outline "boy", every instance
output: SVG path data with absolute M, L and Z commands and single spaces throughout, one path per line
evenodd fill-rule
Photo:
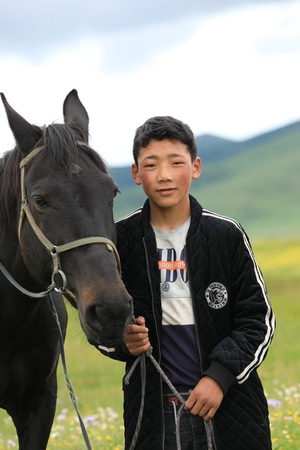
M 193 134 L 189 127 L 180 121 L 169 116 L 151 118 L 138 128 L 134 140 L 132 174 L 135 183 L 142 186 L 148 198 L 143 207 L 117 222 L 118 244 L 124 283 L 133 300 L 136 323 L 128 326 L 123 345 L 118 346 L 108 356 L 127 362 L 127 372 L 138 356 L 152 346 L 154 356 L 173 385 L 185 400 L 184 410 L 180 416 L 179 432 L 182 449 L 208 449 L 207 424 L 212 424 L 212 441 L 214 450 L 271 450 L 267 403 L 256 370 L 265 357 L 273 336 L 275 325 L 274 318 L 260 271 L 255 261 L 249 241 L 242 227 L 234 220 L 206 210 L 189 194 L 191 181 L 200 178 L 201 166 Z M 176 449 L 176 419 L 180 403 L 162 379 L 150 360 L 146 357 L 146 380 L 144 412 L 136 446 L 137 449 Z M 138 365 L 124 389 L 125 448 L 130 448 L 138 418 L 142 391 L 141 386 L 140 365 Z

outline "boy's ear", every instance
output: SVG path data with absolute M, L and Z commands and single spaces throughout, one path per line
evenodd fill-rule
M 141 181 L 139 174 L 139 171 L 137 166 L 134 162 L 132 165 L 132 177 L 134 181 L 137 185 L 141 185 L 142 184 Z
M 202 166 L 200 157 L 197 157 L 193 163 L 193 168 L 192 179 L 198 179 L 200 177 L 202 170 Z

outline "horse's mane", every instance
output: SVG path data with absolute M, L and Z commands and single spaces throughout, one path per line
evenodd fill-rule
M 36 147 L 40 145 L 46 147 L 43 151 L 48 165 L 57 165 L 65 168 L 66 173 L 71 173 L 78 164 L 79 151 L 83 151 L 102 172 L 107 173 L 107 169 L 105 164 L 98 153 L 82 141 L 82 134 L 80 130 L 70 126 L 62 124 L 52 124 L 47 127 L 43 127 L 41 139 L 36 143 Z M 20 197 L 20 172 L 19 165 L 24 156 L 19 147 L 17 145 L 13 150 L 6 152 L 0 160 L 0 225 L 9 224 L 12 218 L 15 213 L 17 204 Z

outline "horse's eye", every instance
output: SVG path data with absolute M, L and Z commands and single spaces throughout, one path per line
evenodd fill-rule
M 43 197 L 39 196 L 34 196 L 33 198 L 34 204 L 35 202 L 36 207 L 40 208 L 44 208 L 48 206 L 48 203 L 47 202 Z

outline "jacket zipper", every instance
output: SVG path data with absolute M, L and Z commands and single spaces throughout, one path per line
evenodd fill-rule
M 145 257 L 147 269 L 147 274 L 151 292 L 152 306 L 152 312 L 155 324 L 156 332 L 159 342 L 159 336 L 157 322 L 155 313 L 154 308 L 154 298 L 152 282 L 150 274 L 149 260 L 148 255 L 145 237 L 143 237 L 143 242 L 145 253 Z M 165 430 L 164 415 L 163 402 L 161 397 L 161 413 L 163 425 L 162 444 L 162 449 L 164 448 Z M 159 357 L 159 362 L 158 360 L 159 364 L 161 360 L 161 352 L 159 347 L 158 349 Z M 160 381 L 161 393 L 162 391 L 162 381 L 160 377 Z

